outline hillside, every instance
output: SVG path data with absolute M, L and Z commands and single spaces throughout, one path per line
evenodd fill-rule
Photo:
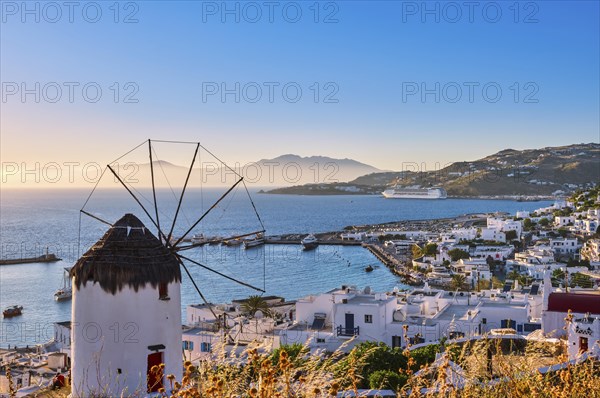
M 215 186 L 230 185 L 236 182 L 238 178 L 235 173 L 244 176 L 246 184 L 262 187 L 290 186 L 295 184 L 324 183 L 344 183 L 366 174 L 380 172 L 378 168 L 350 159 L 338 159 L 322 156 L 303 157 L 296 155 L 289 154 L 270 159 L 263 159 L 245 164 L 230 164 L 231 170 L 227 169 L 215 162 L 205 162 L 202 169 L 194 168 L 190 177 L 191 181 L 202 181 L 203 186 Z M 164 161 L 154 161 L 155 179 L 159 182 L 167 177 L 170 185 L 182 186 L 188 171 L 187 167 L 177 165 Z M 143 186 L 150 186 L 150 163 L 142 163 L 132 167 L 129 163 L 120 167 L 119 174 L 130 179 Z
M 391 186 L 443 186 L 450 196 L 464 196 L 468 197 L 479 196 L 546 196 L 558 193 L 566 193 L 600 182 L 600 144 L 591 143 L 557 147 L 521 150 L 507 149 L 481 159 L 473 161 L 456 162 L 440 170 L 416 172 L 409 171 L 401 172 L 382 172 L 368 174 L 357 178 L 346 184 L 315 184 L 274 190 L 269 193 L 306 194 L 350 193 L 360 194 L 377 193 Z

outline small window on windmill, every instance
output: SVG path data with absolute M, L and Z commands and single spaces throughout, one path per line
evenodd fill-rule
M 170 299 L 168 295 L 168 284 L 165 282 L 160 282 L 158 286 L 159 294 L 159 299 L 162 300 L 168 300 Z

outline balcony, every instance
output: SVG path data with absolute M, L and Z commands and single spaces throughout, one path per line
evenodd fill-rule
M 351 328 L 345 328 L 340 325 L 340 326 L 337 327 L 337 336 L 348 336 L 350 337 L 359 335 L 359 327 Z

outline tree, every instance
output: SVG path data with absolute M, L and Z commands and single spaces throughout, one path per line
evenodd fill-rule
M 392 348 L 381 342 L 374 342 L 368 341 L 359 344 L 343 359 L 338 363 L 337 372 L 339 376 L 346 375 L 351 366 L 357 366 L 361 378 L 359 388 L 369 388 L 370 382 L 370 375 L 378 371 L 387 371 L 396 372 L 400 369 L 405 369 L 408 361 L 406 357 L 399 348 Z
M 567 262 L 567 267 L 585 267 L 589 269 L 590 268 L 590 264 L 589 260 L 586 259 L 582 260 L 577 260 L 570 258 Z
M 496 289 L 497 288 L 501 288 L 503 287 L 503 283 L 498 277 L 494 276 L 492 278 L 492 288 Z
M 423 256 L 423 250 L 419 245 L 415 244 L 414 243 L 411 247 L 412 255 L 413 258 L 419 258 Z
M 557 232 L 558 232 L 561 237 L 565 238 L 568 234 L 568 230 L 566 228 L 562 227 L 560 228 L 559 228 Z
M 514 280 L 518 280 L 520 277 L 521 276 L 520 273 L 514 270 L 507 274 L 506 278 L 509 279 Z
M 560 268 L 556 268 L 552 273 L 552 278 L 559 280 L 563 280 L 565 276 L 565 272 Z
M 258 311 L 262 312 L 263 316 L 272 317 L 272 312 L 267 302 L 260 296 L 256 295 L 251 295 L 242 303 L 241 308 L 242 313 L 249 316 L 254 317 Z
M 436 254 L 437 252 L 437 248 L 438 248 L 437 244 L 433 243 L 430 243 L 426 244 L 423 250 L 424 255 L 428 256 L 432 256 Z
M 529 231 L 534 228 L 532 227 L 535 225 L 530 218 L 525 218 L 523 222 L 523 226 L 526 231 Z
M 542 218 L 541 220 L 540 218 L 539 225 L 543 227 L 547 227 L 549 225 L 550 221 L 546 218 Z
M 294 343 L 290 345 L 282 345 L 274 350 L 272 352 L 270 356 L 272 362 L 274 366 L 277 366 L 282 352 L 286 353 L 289 361 L 299 366 L 303 360 L 303 355 L 307 353 L 308 351 L 307 347 L 302 344 L 298 343 Z
M 511 241 L 518 239 L 518 236 L 516 231 L 514 230 L 510 230 L 505 232 L 506 238 L 506 240 L 510 242 Z
M 374 372 L 369 375 L 369 389 L 389 389 L 393 391 L 399 391 L 406 383 L 409 377 L 405 374 L 401 374 L 396 371 L 386 370 L 379 370 Z
M 465 288 L 466 284 L 466 276 L 463 274 L 454 274 L 452 277 L 451 287 L 452 285 L 453 290 L 461 290 Z
M 426 346 L 415 349 L 411 351 L 411 356 L 415 362 L 413 366 L 413 370 L 416 371 L 422 367 L 434 362 L 436 357 L 437 353 L 441 352 L 441 346 L 438 344 L 431 344 Z
M 576 273 L 571 276 L 571 286 L 580 286 L 582 287 L 589 288 L 593 287 L 593 282 L 592 282 L 590 277 L 586 275 L 580 273 Z
M 477 281 L 477 291 L 478 291 L 491 288 L 490 287 L 490 281 L 484 278 L 482 278 Z
M 467 259 L 470 257 L 469 253 L 465 251 L 458 248 L 455 248 L 448 251 L 448 255 L 450 255 L 452 261 L 457 261 L 461 259 Z

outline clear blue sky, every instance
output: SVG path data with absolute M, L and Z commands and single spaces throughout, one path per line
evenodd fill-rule
M 179 1 L 120 2 L 117 16 L 112 1 L 98 2 L 102 16 L 96 19 L 96 7 L 80 1 L 73 10 L 44 8 L 44 3 L 27 3 L 34 13 L 23 11 L 21 2 L 2 1 L 0 67 L 3 87 L 1 109 L 2 161 L 108 161 L 146 138 L 200 141 L 230 162 L 246 162 L 288 153 L 353 158 L 383 169 L 400 169 L 402 162 L 444 163 L 478 158 L 508 147 L 528 148 L 600 141 L 599 110 L 599 57 L 599 1 L 569 2 L 552 1 L 524 2 L 482 2 L 470 12 L 462 3 L 428 2 L 427 6 L 438 13 L 423 14 L 423 2 L 379 1 L 297 2 L 273 2 L 272 23 L 266 2 L 226 2 L 230 10 L 239 9 L 239 15 L 223 13 L 223 2 Z M 236 104 L 234 94 L 228 94 L 223 102 L 219 93 L 209 96 L 208 89 L 234 88 L 240 82 L 240 101 Z M 96 104 L 85 101 L 94 97 L 94 91 L 84 98 L 82 86 L 93 81 L 103 92 Z M 35 92 L 35 83 L 40 82 L 40 103 L 35 103 L 35 93 L 21 97 L 23 85 Z M 433 91 L 439 82 L 439 103 L 433 93 L 421 98 L 422 84 Z M 65 82 L 77 82 L 71 104 Z M 125 103 L 124 95 L 135 92 L 138 103 Z M 303 89 L 299 102 L 292 103 L 296 87 Z M 275 92 L 271 103 L 266 83 L 272 82 Z M 62 87 L 62 95 L 56 103 L 55 84 Z M 256 103 L 256 85 L 263 89 Z M 286 98 L 281 87 L 290 82 Z M 115 81 L 120 95 L 115 104 Z M 324 103 L 326 95 L 338 103 Z M 495 89 L 503 90 L 496 103 Z M 456 101 L 457 87 L 461 89 L 462 97 Z M 474 91 L 469 101 L 469 83 Z M 127 17 L 138 22 L 123 23 Z

